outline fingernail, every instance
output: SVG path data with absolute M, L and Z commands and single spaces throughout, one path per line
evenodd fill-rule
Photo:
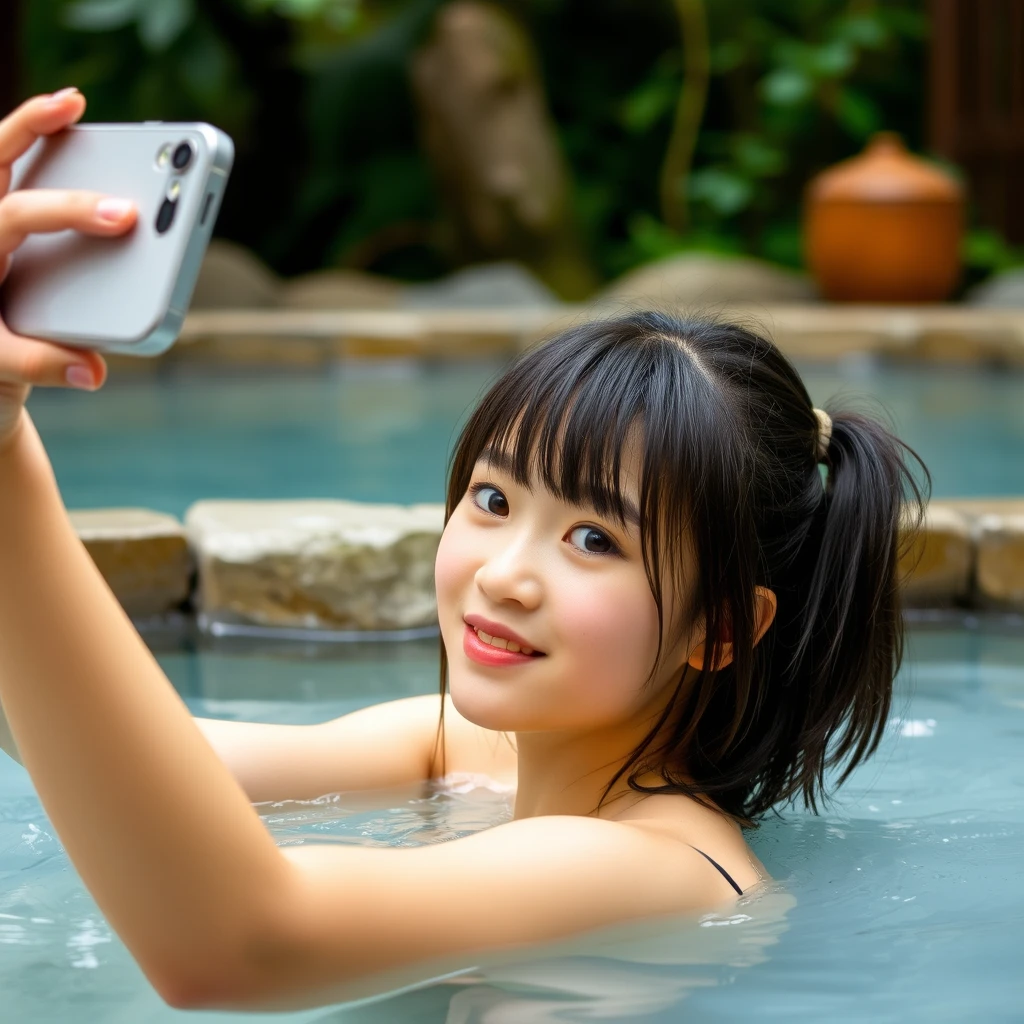
M 85 366 L 79 365 L 73 365 L 66 370 L 65 377 L 68 382 L 72 387 L 90 390 L 95 390 L 95 380 L 91 370 Z
M 76 87 L 67 87 L 51 94 L 47 102 L 51 106 L 58 106 L 67 98 L 80 92 Z
M 112 222 L 121 221 L 133 210 L 133 204 L 130 200 L 114 198 L 106 198 L 97 202 L 96 213 L 100 219 Z

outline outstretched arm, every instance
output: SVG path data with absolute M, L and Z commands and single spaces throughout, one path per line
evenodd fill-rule
M 68 367 L 78 366 L 98 385 L 106 370 L 100 354 L 15 336 L 0 323 L 0 697 L 16 747 L 71 858 L 112 923 L 160 990 L 173 993 L 181 981 L 208 975 L 203 959 L 219 960 L 231 974 L 236 960 L 248 962 L 256 936 L 273 932 L 271 917 L 296 873 L 276 848 L 237 782 L 209 745 L 99 574 L 71 526 L 43 446 L 23 406 L 33 385 L 65 386 Z M 8 194 L 12 163 L 42 135 L 57 131 L 81 117 L 85 104 L 79 93 L 33 98 L 0 122 L 0 278 L 6 273 L 12 254 L 30 233 L 73 229 L 99 235 L 116 235 L 131 227 L 135 213 L 94 193 L 27 190 Z
M 273 927 L 269 915 L 293 874 L 235 779 L 214 752 L 98 572 L 70 524 L 39 437 L 26 414 L 16 439 L 0 456 L 0 658 L 0 694 L 19 751 L 46 810 L 78 871 L 109 919 L 159 990 L 172 995 L 180 980 L 205 975 L 204 958 L 215 962 L 247 955 L 247 941 Z

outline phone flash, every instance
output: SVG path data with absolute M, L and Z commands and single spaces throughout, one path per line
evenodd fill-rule
M 171 201 L 176 201 L 180 195 L 181 187 L 180 182 L 175 181 L 170 184 L 167 195 Z
M 171 143 L 166 143 L 159 149 L 156 159 L 156 164 L 158 168 L 162 168 L 166 167 L 170 159 L 171 147 Z

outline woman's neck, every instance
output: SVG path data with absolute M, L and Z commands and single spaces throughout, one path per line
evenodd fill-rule
M 644 795 L 630 789 L 627 780 L 629 772 L 619 778 L 605 797 L 610 782 L 647 733 L 624 737 L 620 733 L 614 742 L 604 733 L 575 734 L 568 736 L 564 733 L 531 732 L 517 734 L 518 772 L 515 819 L 546 815 L 570 815 L 614 817 L 644 799 Z M 649 775 L 644 781 L 654 780 Z

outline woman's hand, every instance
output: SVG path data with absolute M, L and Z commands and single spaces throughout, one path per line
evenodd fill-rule
M 8 274 L 12 255 L 30 234 L 74 229 L 91 235 L 112 236 L 126 232 L 135 222 L 136 210 L 130 202 L 93 192 L 54 190 L 21 190 L 10 192 L 12 165 L 41 136 L 53 134 L 78 121 L 85 109 L 85 99 L 76 89 L 66 89 L 49 96 L 39 96 L 27 101 L 0 122 L 0 282 Z M 0 321 L 0 454 L 13 443 L 23 420 L 22 411 L 32 386 L 68 386 L 93 390 L 102 385 L 106 375 L 106 364 L 99 353 L 15 335 Z

